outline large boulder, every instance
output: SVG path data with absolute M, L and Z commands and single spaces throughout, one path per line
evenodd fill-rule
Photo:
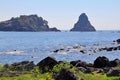
M 87 63 L 83 61 L 79 62 L 74 66 L 78 67 L 82 67 L 86 68 L 87 67 Z
M 107 76 L 120 76 L 120 68 L 112 68 L 107 72 Z
M 75 61 L 71 61 L 70 64 L 74 66 L 76 66 L 77 63 L 81 62 L 81 60 L 77 60 Z
M 94 62 L 93 66 L 96 68 L 100 68 L 107 67 L 109 63 L 109 59 L 104 56 L 100 57 L 98 57 Z
M 88 19 L 87 15 L 84 13 L 83 12 L 80 16 L 78 21 L 70 31 L 97 31 L 95 29 L 91 24 Z
M 120 60 L 119 59 L 115 59 L 115 60 L 110 61 L 108 65 L 110 67 L 117 67 L 115 66 L 120 65 Z
M 40 69 L 43 73 L 44 72 L 52 70 L 55 65 L 58 64 L 57 60 L 55 58 L 51 57 L 48 57 L 44 59 L 37 64 L 37 67 L 38 65 Z
M 92 67 L 87 67 L 85 73 L 91 73 L 95 71 L 96 70 Z
M 33 61 L 23 61 L 21 62 L 14 63 L 12 64 L 8 64 L 4 65 L 5 68 L 11 70 L 26 71 L 24 70 L 29 71 L 34 68 L 35 64 L 34 65 Z
M 55 80 L 78 80 L 78 78 L 73 72 L 72 73 L 69 69 L 63 68 L 59 71 L 61 72 L 58 72 L 55 76 Z
M 87 69 L 83 67 L 76 67 L 77 71 L 86 72 Z

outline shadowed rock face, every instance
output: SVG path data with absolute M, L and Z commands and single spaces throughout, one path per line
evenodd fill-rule
M 50 69 L 51 71 L 53 67 L 58 64 L 57 60 L 53 57 L 48 57 L 44 59 L 37 64 L 38 67 L 39 65 L 39 67 L 43 73 L 49 71 Z
M 60 32 L 61 31 L 54 27 L 49 29 L 51 30 L 50 31 Z
M 11 18 L 10 20 L 6 21 L 0 22 L 0 31 L 51 31 L 51 30 L 48 25 L 48 22 L 41 17 L 36 16 L 38 15 L 33 15 L 25 16 L 27 15 L 22 15 L 22 16 L 15 18 Z
M 80 16 L 78 21 L 70 31 L 97 31 L 95 29 L 90 23 L 86 14 L 84 13 L 83 12 Z
M 78 77 L 72 72 L 68 69 L 64 68 L 62 68 L 55 76 L 55 80 L 78 80 Z

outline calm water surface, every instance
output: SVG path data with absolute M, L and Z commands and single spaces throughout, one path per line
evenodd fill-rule
M 66 61 L 76 60 L 80 59 L 89 62 L 93 62 L 94 59 L 99 56 L 103 56 L 103 55 L 108 57 L 108 58 L 112 60 L 112 59 L 119 58 L 120 60 L 120 53 L 119 49 L 118 51 L 107 52 L 103 52 L 96 54 L 90 55 L 86 54 L 82 54 L 75 52 L 71 52 L 67 54 L 62 53 L 58 54 L 56 53 L 52 53 L 50 52 L 54 50 L 62 47 L 80 45 L 85 45 L 89 46 L 95 44 L 100 44 L 101 46 L 105 46 L 112 45 L 113 40 L 119 39 L 120 37 L 120 32 L 118 31 L 98 31 L 96 32 L 0 32 L 0 64 L 3 64 L 17 62 L 27 60 L 33 61 L 36 63 L 43 59 L 44 58 L 48 56 L 53 56 L 58 60 L 68 60 Z M 13 52 L 17 51 L 16 52 L 16 53 Z M 21 52 L 23 53 L 20 53 Z

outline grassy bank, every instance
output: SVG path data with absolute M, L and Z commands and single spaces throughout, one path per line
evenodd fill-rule
M 119 76 L 113 77 L 107 77 L 105 73 L 100 73 L 94 72 L 87 74 L 89 73 L 84 73 L 80 71 L 77 70 L 76 67 L 71 66 L 69 63 L 66 62 L 62 63 L 61 63 L 54 66 L 53 69 L 48 71 L 49 72 L 42 73 L 38 66 L 34 67 L 35 68 L 29 71 L 27 71 L 27 73 L 24 73 L 17 76 L 11 76 L 13 77 L 7 76 L 5 76 L 0 75 L 1 76 L 0 79 L 1 80 L 54 80 L 54 75 L 60 71 L 63 67 L 70 70 L 70 71 L 78 77 L 78 80 L 118 80 L 118 78 L 120 78 Z M 4 73 L 4 75 L 6 75 L 11 72 L 15 72 L 18 73 L 22 71 L 10 70 L 9 70 L 5 68 L 2 66 L 0 66 L 0 70 L 1 74 Z M 26 71 L 23 70 L 22 72 L 26 72 Z

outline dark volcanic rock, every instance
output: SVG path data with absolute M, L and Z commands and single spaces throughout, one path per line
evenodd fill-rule
M 69 69 L 63 68 L 59 71 L 61 72 L 58 72 L 55 76 L 55 80 L 78 80 L 78 76 L 77 78 L 74 73 L 72 73 Z
M 96 70 L 92 67 L 87 67 L 85 73 L 91 73 L 95 71 Z
M 77 70 L 84 72 L 86 72 L 87 69 L 83 67 L 77 67 Z
M 120 65 L 120 60 L 119 59 L 115 59 L 115 60 L 110 61 L 108 65 L 108 67 L 117 67 L 115 66 Z
M 50 70 L 57 64 L 59 63 L 52 57 L 48 57 L 44 59 L 37 64 L 38 67 L 39 65 L 39 67 L 42 71 L 43 72 L 49 71 Z
M 71 61 L 70 64 L 74 66 L 76 66 L 77 63 L 81 62 L 81 60 L 77 60 L 75 61 Z
M 58 30 L 58 29 L 54 27 L 55 28 L 50 28 L 50 31 L 60 32 L 60 30 Z
M 110 47 L 100 48 L 99 51 L 103 51 L 104 50 L 109 51 L 113 51 L 120 50 L 120 46 L 115 46 L 117 47 Z
M 120 39 L 118 39 L 116 40 L 119 45 L 120 43 Z
M 36 16 L 38 15 L 33 15 L 25 16 L 27 15 L 23 15 L 21 16 L 16 18 L 12 18 L 12 19 L 6 21 L 0 22 L 0 31 L 51 31 L 51 30 L 48 25 L 48 22 L 41 17 Z M 54 29 L 54 31 L 59 31 L 56 29 Z M 52 30 L 53 32 L 53 29 Z
M 78 22 L 74 25 L 74 29 L 73 27 L 70 31 L 97 31 L 95 29 L 90 23 L 86 14 L 84 13 L 82 13 L 79 18 Z
M 23 71 L 24 70 L 29 71 L 34 68 L 35 65 L 32 60 L 31 62 L 29 61 L 23 61 L 21 62 L 10 64 L 8 64 L 4 65 L 4 67 L 10 70 L 14 70 Z
M 103 56 L 102 57 L 98 57 L 94 62 L 94 65 L 92 65 L 96 68 L 100 68 L 107 67 L 109 63 L 109 59 Z
M 84 69 L 87 65 L 87 63 L 83 61 L 79 62 L 74 66 L 79 67 L 84 67 Z
M 120 76 L 120 69 L 118 68 L 112 68 L 107 72 L 107 76 Z

